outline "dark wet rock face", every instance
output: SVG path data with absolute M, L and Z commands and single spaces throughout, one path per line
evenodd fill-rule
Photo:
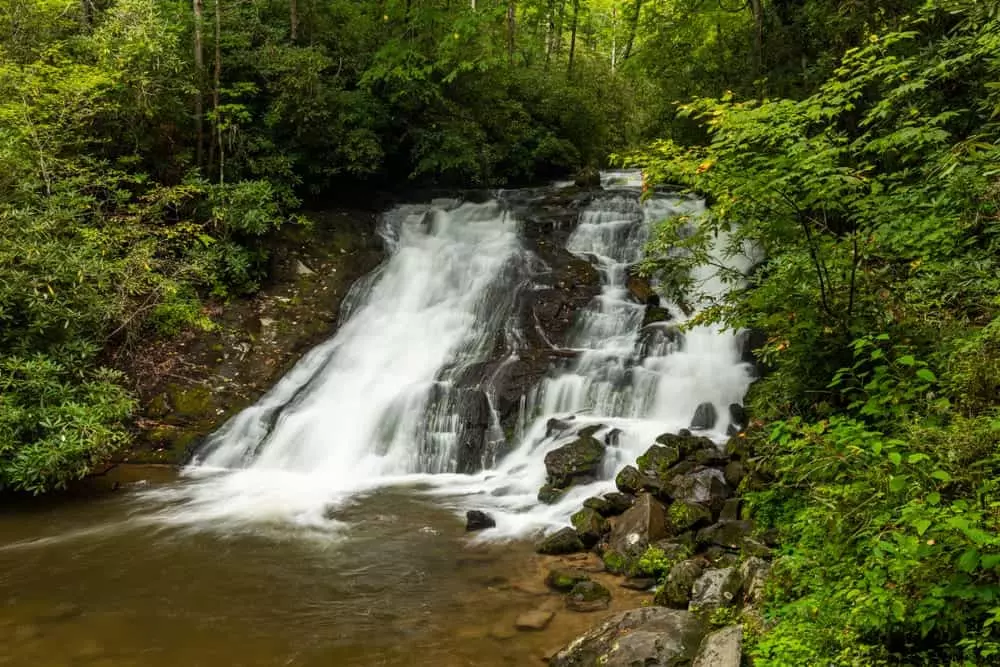
M 492 413 L 488 397 L 481 389 L 463 390 L 457 402 L 457 411 L 461 419 L 458 438 L 457 473 L 475 473 L 487 466 L 486 460 L 488 436 L 492 420 Z
M 466 513 L 466 531 L 473 532 L 495 527 L 496 523 L 492 516 L 484 512 L 476 510 L 471 510 Z
M 718 420 L 718 414 L 713 404 L 705 402 L 699 405 L 696 410 L 689 427 L 693 430 L 710 430 L 714 428 Z
M 610 667 L 661 666 L 678 667 L 689 664 L 696 654 L 706 630 L 702 621 L 690 612 L 659 607 L 651 607 L 631 610 L 614 615 L 557 653 L 549 662 L 550 667 Z

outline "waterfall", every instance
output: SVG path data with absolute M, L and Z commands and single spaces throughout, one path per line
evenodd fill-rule
M 209 439 L 189 470 L 194 482 L 163 493 L 181 503 L 169 513 L 173 520 L 291 521 L 324 526 L 329 508 L 357 493 L 389 484 L 414 484 L 460 509 L 475 507 L 492 511 L 499 525 L 486 536 L 517 536 L 563 524 L 586 496 L 612 489 L 615 472 L 642 452 L 658 434 L 688 427 L 697 408 L 711 403 L 719 419 L 705 433 L 721 441 L 729 424 L 729 404 L 739 403 L 753 378 L 748 365 L 742 362 L 738 335 L 702 326 L 680 329 L 687 317 L 675 304 L 659 303 L 668 321 L 644 323 L 647 307 L 630 296 L 627 282 L 656 221 L 674 215 L 699 216 L 704 204 L 691 198 L 659 194 L 642 203 L 635 171 L 604 174 L 605 192 L 584 204 L 565 249 L 597 266 L 601 292 L 577 317 L 561 363 L 520 399 L 519 427 L 505 439 L 488 382 L 467 380 L 500 349 L 515 361 L 526 343 L 517 322 L 518 298 L 531 288 L 539 262 L 520 239 L 519 221 L 502 199 L 479 205 L 445 202 L 397 207 L 383 215 L 380 228 L 389 256 L 380 268 L 354 287 L 344 306 L 341 325 L 333 337 L 309 353 L 255 405 L 240 413 Z M 573 438 L 575 427 L 599 425 L 596 437 L 608 440 L 601 480 L 572 488 L 555 504 L 541 504 L 536 495 L 546 476 L 544 454 Z M 725 289 L 708 266 L 698 280 L 711 292 Z M 554 433 L 547 425 L 552 418 L 570 419 L 574 429 Z M 750 266 L 748 257 L 719 257 L 742 270 Z

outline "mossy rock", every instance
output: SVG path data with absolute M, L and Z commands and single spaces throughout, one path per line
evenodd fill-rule
M 695 560 L 685 560 L 673 566 L 670 570 L 663 584 L 656 593 L 654 599 L 654 604 L 679 609 L 687 609 L 694 584 L 701 577 L 703 570 L 702 565 Z
M 672 317 L 671 313 L 666 309 L 662 307 L 650 305 L 646 307 L 642 324 L 643 327 L 656 323 L 669 321 Z
M 712 523 L 712 513 L 705 506 L 680 500 L 671 504 L 668 509 L 667 514 L 669 529 L 673 534 L 680 534 L 692 529 Z
M 549 484 L 540 487 L 537 497 L 539 501 L 545 504 L 555 504 L 565 494 L 566 490 L 564 489 L 557 488 Z
M 592 547 L 600 540 L 602 536 L 611 529 L 606 519 L 595 510 L 586 507 L 572 515 L 571 522 L 580 539 L 586 547 Z
M 616 486 L 621 493 L 634 496 L 640 492 L 644 487 L 644 480 L 642 475 L 638 469 L 633 466 L 625 466 L 617 475 L 615 480 Z
M 536 547 L 536 551 L 541 554 L 548 555 L 557 555 L 581 552 L 586 548 L 573 528 L 566 527 L 547 537 L 540 543 Z
M 576 483 L 584 483 L 592 481 L 597 478 L 605 452 L 605 445 L 591 436 L 582 436 L 573 441 L 546 454 L 544 461 L 548 475 L 547 483 L 557 488 L 566 488 Z
M 681 458 L 681 454 L 678 447 L 671 445 L 662 445 L 656 444 L 647 449 L 645 453 L 638 457 L 636 461 L 638 468 L 643 474 L 656 476 L 665 481 L 669 468 L 678 462 Z
M 576 584 L 569 593 L 566 599 L 566 607 L 572 610 L 582 612 L 600 611 L 609 607 L 611 599 L 611 593 L 607 588 L 593 581 L 584 581 Z
M 549 587 L 561 592 L 569 592 L 577 584 L 581 582 L 590 581 L 590 577 L 586 573 L 581 570 L 573 568 L 551 568 L 546 578 L 546 583 Z
M 178 385 L 170 385 L 166 391 L 172 408 L 171 412 L 173 417 L 189 421 L 195 421 L 215 418 L 217 407 L 212 392 L 206 387 L 199 385 L 191 387 L 182 387 Z

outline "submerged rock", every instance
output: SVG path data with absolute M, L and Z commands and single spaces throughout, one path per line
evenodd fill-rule
M 546 578 L 546 583 L 549 587 L 561 592 L 569 592 L 576 584 L 590 580 L 589 575 L 583 571 L 575 568 L 551 568 Z
M 472 532 L 495 527 L 496 523 L 492 516 L 484 512 L 477 510 L 471 510 L 466 513 L 466 532 Z
M 548 625 L 554 616 L 554 612 L 540 609 L 524 613 L 518 616 L 515 622 L 516 629 L 524 631 L 537 631 L 544 630 Z
M 606 609 L 610 604 L 611 594 L 608 589 L 593 581 L 584 581 L 576 584 L 569 593 L 566 599 L 566 608 L 580 612 L 591 612 Z
M 659 607 L 651 607 L 630 610 L 616 614 L 578 638 L 556 654 L 549 662 L 550 667 L 593 667 L 598 664 L 603 667 L 666 666 L 672 667 L 687 664 L 694 658 L 705 632 L 705 626 L 699 618 L 690 612 Z
M 556 555 L 573 553 L 584 551 L 585 547 L 576 532 L 573 528 L 566 527 L 547 537 L 540 543 L 536 547 L 536 551 L 541 554 L 550 555 Z

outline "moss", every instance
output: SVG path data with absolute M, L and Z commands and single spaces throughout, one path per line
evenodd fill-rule
M 184 388 L 177 385 L 170 385 L 167 390 L 173 410 L 174 416 L 186 419 L 200 419 L 213 417 L 215 413 L 214 397 L 208 388 L 200 385 L 192 387 Z

